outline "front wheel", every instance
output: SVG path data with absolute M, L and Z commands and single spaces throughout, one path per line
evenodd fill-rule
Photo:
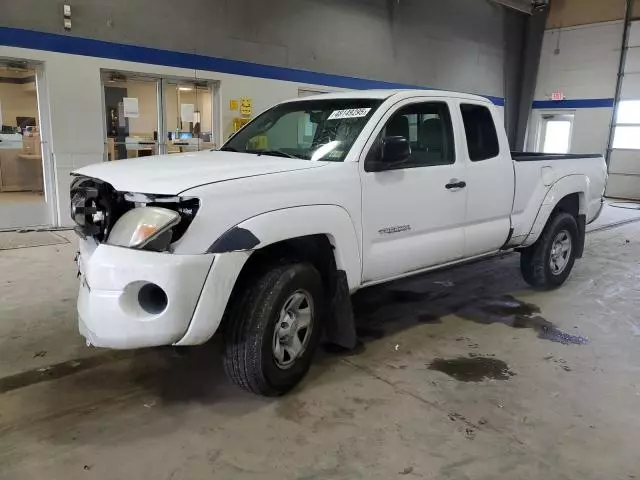
M 230 314 L 225 326 L 223 361 L 226 373 L 234 382 L 243 388 L 259 395 L 272 396 L 282 395 L 299 383 L 308 371 L 321 334 L 325 304 L 323 284 L 319 272 L 309 263 L 297 263 L 274 267 L 247 288 L 230 307 Z
M 522 251 L 520 260 L 521 271 L 526 282 L 535 288 L 546 290 L 559 287 L 566 281 L 574 265 L 579 245 L 579 237 L 577 221 L 572 215 L 565 213 L 559 213 L 549 220 L 541 236 L 535 244 Z

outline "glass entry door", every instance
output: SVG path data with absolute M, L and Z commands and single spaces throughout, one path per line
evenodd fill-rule
M 539 150 L 544 153 L 550 153 L 565 154 L 570 152 L 572 130 L 574 114 L 543 114 L 541 127 L 540 146 Z
M 52 224 L 51 213 L 52 209 L 47 206 L 52 203 L 51 192 L 46 186 L 45 163 L 48 159 L 46 137 L 41 130 L 39 85 L 44 71 L 41 65 L 31 65 L 26 62 L 0 59 L 0 229 L 8 229 L 24 227 L 48 225 Z
M 163 96 L 164 100 L 164 128 L 161 148 L 161 152 L 169 154 L 182 153 L 211 149 L 217 147 L 214 126 L 214 97 L 213 93 L 214 85 L 209 83 L 185 80 L 164 80 Z
M 159 80 L 116 72 L 106 72 L 103 74 L 105 118 L 105 155 L 107 160 L 111 161 L 155 155 L 159 154 L 158 132 L 160 131 L 159 124 Z

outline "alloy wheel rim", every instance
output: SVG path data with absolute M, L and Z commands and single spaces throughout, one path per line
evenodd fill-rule
M 310 339 L 314 320 L 314 307 L 311 295 L 303 290 L 297 290 L 289 296 L 283 305 L 274 329 L 272 354 L 274 361 L 279 368 L 284 370 L 292 367 L 298 359 L 304 354 Z
M 549 263 L 551 270 L 554 275 L 559 275 L 563 273 L 570 261 L 572 249 L 572 245 L 571 236 L 567 230 L 561 230 L 555 237 L 552 244 Z

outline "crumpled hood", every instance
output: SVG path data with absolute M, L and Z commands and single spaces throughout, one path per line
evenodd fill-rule
M 96 178 L 111 184 L 117 191 L 142 193 L 176 195 L 195 187 L 203 185 L 248 177 L 315 168 L 326 165 L 326 162 L 321 162 L 242 153 L 219 151 L 205 151 L 192 153 L 156 156 L 108 162 L 87 166 L 73 172 L 75 174 Z

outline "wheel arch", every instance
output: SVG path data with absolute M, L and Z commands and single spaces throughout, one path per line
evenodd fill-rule
M 575 217 L 579 225 L 579 230 L 584 240 L 584 226 L 587 207 L 586 198 L 589 198 L 589 179 L 584 175 L 571 175 L 562 178 L 555 182 L 549 189 L 542 203 L 530 232 L 522 244 L 523 248 L 529 246 L 535 243 L 539 238 L 548 222 L 556 213 L 561 212 L 569 213 Z
M 208 253 L 224 253 L 234 251 L 247 251 L 251 253 L 248 264 L 268 256 L 284 256 L 288 253 L 311 261 L 322 255 L 330 255 L 335 263 L 335 268 L 345 271 L 350 289 L 355 289 L 361 284 L 361 257 L 358 237 L 353 221 L 345 209 L 336 205 L 311 205 L 290 208 L 268 212 L 248 219 L 230 229 L 213 243 L 209 249 Z M 305 254 L 306 250 L 314 251 L 312 255 Z

